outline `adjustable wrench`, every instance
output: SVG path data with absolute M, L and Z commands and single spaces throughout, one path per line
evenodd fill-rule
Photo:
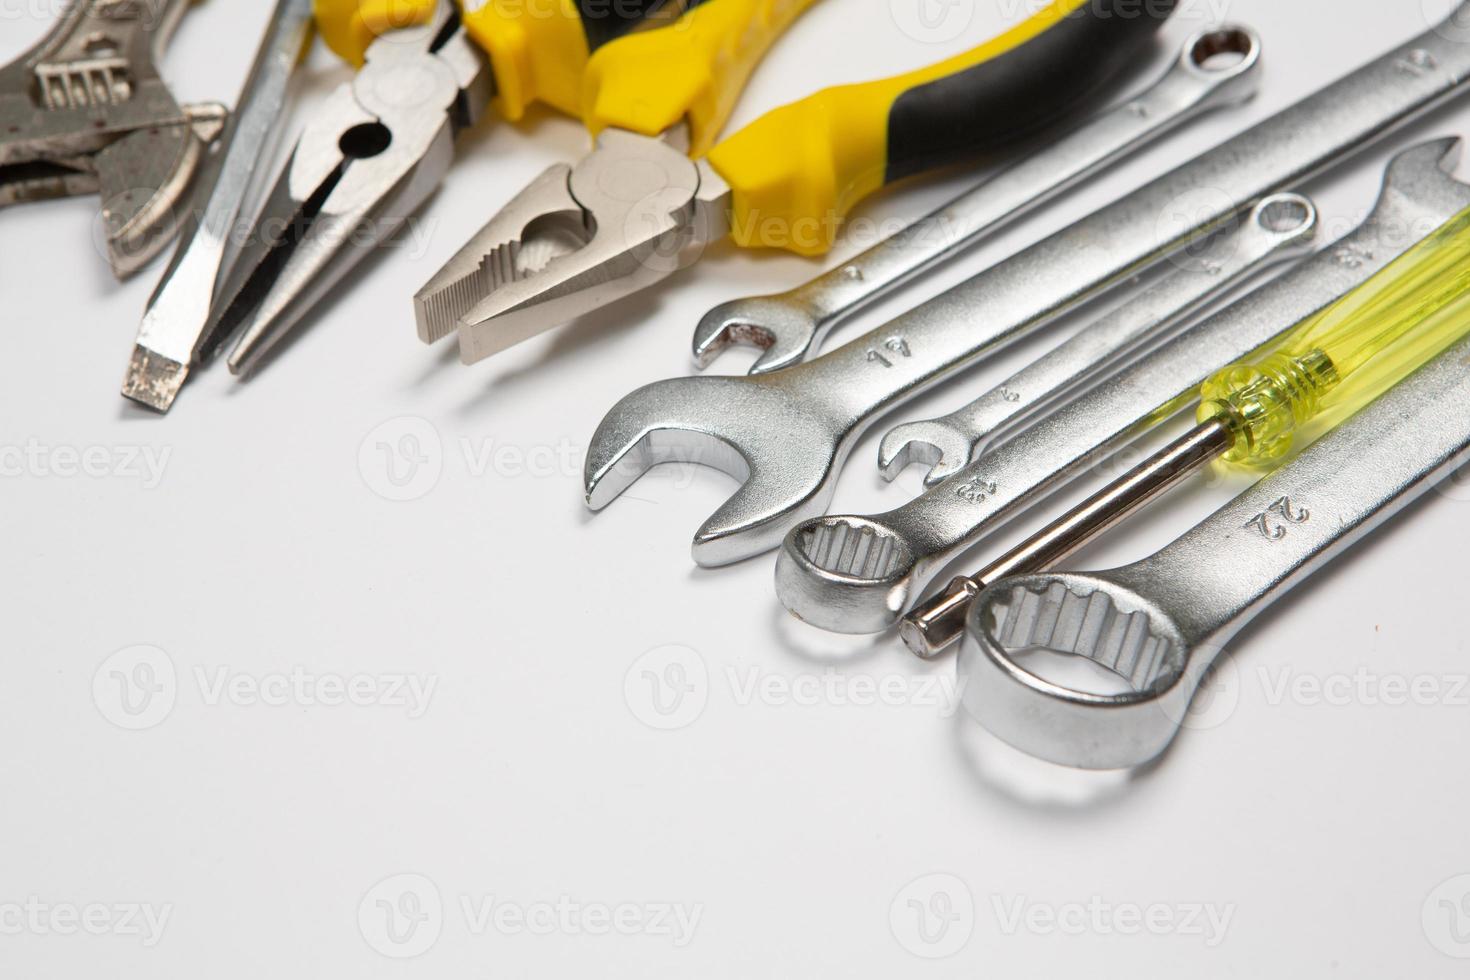
M 1403 151 L 1389 166 L 1380 199 L 1368 221 L 1355 232 L 1212 317 L 1196 325 L 992 451 L 977 458 L 955 476 L 903 506 L 878 516 L 824 516 L 797 527 L 787 538 L 777 561 L 776 581 L 779 598 L 796 615 L 823 628 L 844 633 L 876 633 L 891 626 L 947 564 L 1000 525 L 1193 400 L 1199 385 L 1214 371 L 1240 359 L 1363 282 L 1428 233 L 1470 205 L 1470 188 L 1443 170 L 1459 158 L 1460 140 L 1443 138 Z
M 732 475 L 744 485 L 700 528 L 693 543 L 694 560 L 703 565 L 725 564 L 777 547 L 790 527 L 827 510 L 838 469 L 861 434 L 885 412 L 1150 266 L 1232 219 L 1268 195 L 1298 185 L 1459 91 L 1470 78 L 1470 46 L 1450 20 L 1146 186 L 872 332 L 804 364 L 756 377 L 688 377 L 657 382 L 629 394 L 612 409 L 591 439 L 585 467 L 587 502 L 601 509 L 654 463 L 679 460 L 707 463 Z M 1470 0 L 1457 13 L 1470 15 Z
M 1233 636 L 1265 607 L 1426 492 L 1470 457 L 1470 339 L 1457 344 L 1160 552 L 1124 568 L 1092 574 L 1042 574 L 1000 580 L 977 597 L 958 659 L 968 713 L 1002 739 L 1034 755 L 1065 765 L 1094 769 L 1130 768 L 1151 760 L 1171 743 L 1200 681 Z M 1036 677 L 1011 656 L 1029 646 L 1087 657 L 1121 676 L 1132 689 L 1119 695 L 1069 689 Z
M 1255 96 L 1260 78 L 1260 39 L 1247 28 L 1227 25 L 1192 36 L 1169 71 L 1155 85 L 1059 139 L 861 254 L 801 286 L 778 295 L 748 297 L 721 304 L 705 315 L 696 328 L 693 347 L 696 363 L 705 368 L 731 344 L 746 343 L 765 348 L 749 372 L 761 375 L 805 360 L 831 330 L 885 295 L 1031 213 L 1078 183 L 1207 112 L 1244 103 Z M 1216 55 L 1239 54 L 1238 62 L 1216 62 Z
M 1197 314 L 1236 285 L 1273 264 L 1299 256 L 1313 245 L 1318 220 L 1313 203 L 1299 195 L 1287 194 L 1264 199 L 1239 228 L 1214 240 L 1199 254 L 1180 261 L 1181 266 L 969 404 L 941 418 L 903 423 L 886 433 L 879 450 L 880 473 L 890 482 L 912 461 L 930 465 L 924 484 L 932 487 L 960 470 L 987 441 L 1040 413 L 1085 382 L 1101 376 L 1131 352 L 1190 323 Z
M 227 110 L 215 103 L 179 106 L 159 76 L 155 61 L 189 4 L 189 0 L 73 0 L 45 38 L 21 58 L 0 69 L 0 205 L 100 192 L 110 263 L 119 278 L 135 272 L 168 243 L 183 217 L 182 203 L 206 148 L 222 130 Z

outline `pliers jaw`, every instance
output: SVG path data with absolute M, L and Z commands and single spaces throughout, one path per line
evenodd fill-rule
M 266 198 L 242 255 L 232 297 L 211 329 L 210 348 L 243 326 L 241 338 L 229 357 L 229 367 L 236 375 L 251 370 L 370 252 L 390 242 L 441 183 L 452 162 L 454 137 L 480 118 L 495 94 L 488 60 L 466 35 L 453 3 L 444 2 L 430 23 L 382 36 L 369 48 L 364 68 L 330 97 L 302 134 L 285 169 Z
M 704 244 L 728 234 L 728 187 L 704 162 L 694 163 L 677 148 L 678 140 L 651 137 L 612 128 L 600 134 L 595 150 L 574 167 L 559 165 L 547 170 L 499 212 L 415 297 L 420 338 L 431 344 L 457 329 L 462 361 L 472 364 L 559 324 L 616 301 L 657 282 L 693 261 Z

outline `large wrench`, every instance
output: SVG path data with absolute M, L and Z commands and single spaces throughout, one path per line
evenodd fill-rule
M 834 516 L 811 520 L 790 533 L 778 558 L 776 577 L 779 599 L 798 616 L 828 630 L 868 634 L 891 627 L 939 572 L 992 530 L 1193 400 L 1201 383 L 1216 370 L 1238 360 L 1371 277 L 1409 247 L 1470 204 L 1470 188 L 1441 169 L 1458 159 L 1459 139 L 1445 139 L 1423 144 L 1400 154 L 1388 167 L 1383 193 L 1369 220 L 1354 233 L 1182 334 L 965 467 L 960 473 L 898 509 L 872 517 Z
M 1013 223 L 1110 164 L 1140 150 L 1185 123 L 1209 111 L 1243 103 L 1254 96 L 1259 84 L 1260 40 L 1250 29 L 1230 25 L 1191 36 L 1173 66 L 1155 85 L 955 199 L 853 259 L 784 294 L 737 299 L 713 308 L 697 325 L 693 345 L 696 362 L 705 367 L 726 347 L 741 342 L 765 348 L 749 372 L 760 375 L 805 360 L 833 328 L 895 289 Z M 1214 56 L 1235 53 L 1239 61 L 1220 63 Z
M 693 542 L 694 559 L 703 566 L 728 563 L 777 547 L 788 529 L 827 510 L 837 470 L 855 442 L 879 415 L 1171 254 L 1268 196 L 1312 177 L 1463 88 L 1470 73 L 1470 43 L 1457 39 L 1453 22 L 1446 23 L 1116 202 L 880 328 L 804 364 L 756 377 L 689 377 L 662 381 L 633 392 L 614 406 L 591 440 L 584 471 L 588 505 L 601 509 L 655 462 L 693 460 L 725 470 L 744 484 L 700 529 Z M 1470 15 L 1470 0 L 1459 13 Z
M 880 471 L 890 482 L 913 461 L 930 465 L 924 484 L 932 487 L 958 472 L 987 442 L 1050 407 L 1083 384 L 1102 375 L 1136 350 L 1189 324 L 1204 309 L 1242 281 L 1276 263 L 1298 256 L 1311 247 L 1318 226 L 1314 205 L 1300 195 L 1283 194 L 1264 199 L 1239 228 L 1210 242 L 1208 246 L 1135 296 L 964 407 L 939 418 L 904 423 L 887 432 L 878 450 Z
M 1004 740 L 1032 754 L 1062 764 L 1093 769 L 1128 768 L 1149 761 L 1170 744 L 1204 673 L 1239 630 L 1273 601 L 1420 496 L 1470 456 L 1470 340 L 1461 341 L 1264 480 L 1155 555 L 1123 568 L 1092 574 L 1045 574 L 1003 579 L 976 597 L 959 657 L 965 704 L 971 715 Z M 1030 646 L 1085 656 L 1120 675 L 1132 689 L 1123 694 L 1104 694 L 1066 688 L 1037 677 L 1014 659 L 1012 653 Z

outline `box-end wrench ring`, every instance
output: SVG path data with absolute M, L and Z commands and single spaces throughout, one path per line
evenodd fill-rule
M 1160 552 L 1123 568 L 1092 574 L 1041 574 L 1001 580 L 976 597 L 958 659 L 969 714 L 1003 740 L 1035 756 L 1066 765 L 1091 769 L 1120 769 L 1144 764 L 1171 743 L 1202 679 L 1233 636 L 1266 606 L 1423 494 L 1470 457 L 1470 341 L 1464 339 Z M 1016 651 L 1038 647 L 1085 657 L 1120 676 L 1132 690 L 1121 694 L 1092 693 L 1044 681 L 1015 658 Z
M 826 516 L 801 524 L 788 535 L 777 561 L 776 583 L 779 600 L 798 617 L 826 629 L 847 633 L 874 633 L 890 628 L 944 568 L 998 527 L 1196 398 L 1198 386 L 1214 371 L 1239 360 L 1369 278 L 1422 237 L 1470 205 L 1470 187 L 1444 172 L 1459 158 L 1459 139 L 1431 141 L 1400 153 L 1388 167 L 1381 196 L 1368 220 L 1356 231 L 1181 334 L 969 464 L 960 473 L 899 508 L 873 516 Z
M 762 374 L 792 365 L 811 355 L 831 330 L 885 295 L 1022 218 L 1110 164 L 1138 152 L 1184 124 L 1212 110 L 1238 105 L 1253 99 L 1259 87 L 1261 40 L 1253 30 L 1230 24 L 1200 32 L 1188 39 L 1174 64 L 1157 83 L 832 270 L 782 294 L 737 299 L 717 306 L 700 319 L 692 345 L 696 364 L 707 367 L 721 351 L 736 343 L 764 348 L 749 373 Z M 1237 54 L 1233 62 L 1219 56 Z

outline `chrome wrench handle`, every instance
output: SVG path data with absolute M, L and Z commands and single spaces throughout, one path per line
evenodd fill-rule
M 779 599 L 798 616 L 823 628 L 848 633 L 878 632 L 891 627 L 943 568 L 992 531 L 1191 400 L 1208 374 L 1241 358 L 1368 279 L 1422 237 L 1470 205 L 1470 188 L 1442 170 L 1457 159 L 1461 141 L 1443 138 L 1403 151 L 1389 166 L 1382 195 L 1370 218 L 1358 230 L 1170 341 L 965 467 L 960 473 L 899 508 L 874 516 L 825 516 L 808 521 L 789 533 L 778 558 L 776 580 Z M 857 563 L 845 543 L 862 538 L 870 542 L 865 552 L 885 555 L 882 564 Z
M 1264 199 L 1238 228 L 1211 241 L 1199 254 L 1180 259 L 1178 266 L 1132 298 L 967 405 L 943 417 L 901 424 L 888 432 L 880 445 L 879 468 L 886 480 L 892 480 L 912 461 L 930 464 L 924 483 L 931 488 L 962 469 L 986 442 L 1057 403 L 1060 398 L 1115 367 L 1128 353 L 1189 323 L 1207 305 L 1264 268 L 1300 255 L 1312 245 L 1317 228 L 1317 213 L 1311 201 L 1297 194 L 1283 194 Z
M 1232 637 L 1266 606 L 1419 497 L 1470 457 L 1470 340 L 1463 340 L 1160 552 L 1137 563 L 1102 573 L 1034 575 L 1002 580 L 977 597 L 959 659 L 968 712 L 998 736 L 1031 754 L 1066 765 L 1096 769 L 1128 768 L 1149 761 L 1172 742 L 1203 675 Z M 1100 694 L 1066 688 L 1040 679 L 1014 660 L 1013 651 L 1034 645 L 1085 656 L 1120 674 L 1132 687 L 1126 694 Z
M 1432 30 L 1060 232 L 882 326 L 784 374 L 791 384 L 831 400 L 856 425 L 921 393 L 951 375 L 1167 257 L 1201 235 L 1212 231 L 1270 194 L 1297 185 L 1337 163 L 1459 89 L 1470 76 L 1470 43 L 1454 41 L 1450 30 Z
M 865 252 L 801 286 L 780 295 L 736 300 L 716 308 L 702 319 L 693 342 L 696 361 L 706 367 L 730 341 L 759 334 L 768 347 L 750 370 L 755 375 L 790 366 L 810 355 L 831 329 L 898 287 L 1016 221 L 1117 160 L 1139 150 L 1183 124 L 1211 110 L 1244 103 L 1254 96 L 1259 85 L 1261 40 L 1252 30 L 1228 25 L 1191 36 L 1173 66 L 1155 85 L 948 203 Z M 1217 66 L 1211 58 L 1225 52 L 1239 54 L 1239 61 Z

